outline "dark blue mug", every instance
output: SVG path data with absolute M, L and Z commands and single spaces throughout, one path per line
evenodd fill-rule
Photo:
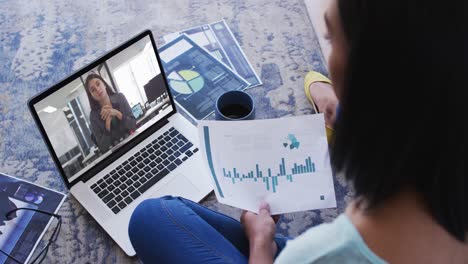
M 216 120 L 225 120 L 229 121 L 240 120 L 251 120 L 255 119 L 255 110 L 254 101 L 252 97 L 248 94 L 246 92 L 234 90 L 223 93 L 217 100 L 215 106 L 215 116 Z

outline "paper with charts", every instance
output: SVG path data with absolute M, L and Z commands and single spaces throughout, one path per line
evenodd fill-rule
M 226 91 L 237 90 L 245 90 L 250 84 L 242 77 L 212 55 L 202 47 L 197 44 L 187 35 L 183 34 L 160 48 L 159 52 L 164 70 L 173 96 L 177 104 L 182 107 L 193 120 L 200 120 L 205 118 L 213 112 L 215 103 L 218 97 Z
M 250 84 L 248 88 L 250 88 L 262 85 L 262 81 L 255 71 L 251 63 L 250 63 L 236 38 L 226 22 L 224 20 L 195 27 L 178 32 L 166 35 L 161 38 L 160 42 L 167 43 L 175 39 L 179 36 L 185 34 L 189 36 L 194 42 L 207 50 L 212 55 L 246 80 Z
M 258 213 L 259 204 L 264 200 L 270 204 L 272 214 L 277 214 L 316 209 L 336 207 L 336 201 L 323 114 L 264 120 L 225 122 L 227 121 L 200 121 L 198 125 L 201 148 L 207 172 L 211 178 L 216 196 L 219 202 L 225 204 Z

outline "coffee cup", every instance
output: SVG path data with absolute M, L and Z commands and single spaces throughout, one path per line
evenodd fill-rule
M 245 92 L 235 90 L 226 92 L 219 96 L 216 102 L 215 107 L 215 116 L 216 120 L 234 121 L 237 120 L 251 120 L 255 119 L 255 110 L 254 101 L 252 97 Z

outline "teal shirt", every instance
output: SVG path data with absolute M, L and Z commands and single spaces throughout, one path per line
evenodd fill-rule
M 305 263 L 365 263 L 382 264 L 386 262 L 370 250 L 362 238 L 357 230 L 346 215 L 342 214 L 334 222 L 327 224 L 323 224 L 310 229 L 295 239 L 287 242 L 286 246 L 275 260 L 276 264 Z

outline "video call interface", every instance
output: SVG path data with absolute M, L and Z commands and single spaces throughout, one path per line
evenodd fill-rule
M 74 180 L 106 157 L 162 118 L 173 110 L 165 82 L 155 54 L 151 39 L 147 36 L 66 85 L 34 105 L 36 111 L 69 182 Z

